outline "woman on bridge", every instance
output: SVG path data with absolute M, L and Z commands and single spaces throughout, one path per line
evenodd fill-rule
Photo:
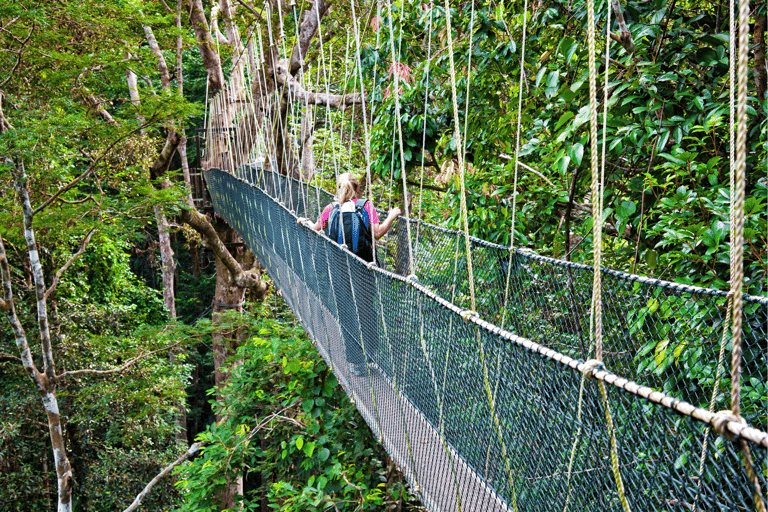
M 367 262 L 374 262 L 375 242 L 388 232 L 394 220 L 403 212 L 397 207 L 390 210 L 384 222 L 380 222 L 375 208 L 369 200 L 359 199 L 361 189 L 359 180 L 350 173 L 343 173 L 337 178 L 337 199 L 325 207 L 316 223 L 300 217 L 297 221 L 317 231 L 324 230 L 327 236 L 332 240 L 345 245 L 355 254 Z M 345 271 L 343 276 L 337 273 L 333 282 L 342 334 L 344 339 L 349 372 L 356 376 L 364 375 L 366 359 L 375 361 L 378 348 L 378 325 L 376 311 L 374 307 L 375 286 L 372 271 L 361 266 L 352 265 L 349 274 Z M 360 337 L 361 332 L 365 345 L 363 349 Z M 354 276 L 351 283 L 347 275 Z

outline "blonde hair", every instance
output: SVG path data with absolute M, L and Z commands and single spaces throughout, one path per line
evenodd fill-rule
M 346 201 L 357 198 L 360 187 L 359 179 L 350 173 L 344 173 L 339 175 L 337 183 L 337 197 L 340 204 L 344 204 Z

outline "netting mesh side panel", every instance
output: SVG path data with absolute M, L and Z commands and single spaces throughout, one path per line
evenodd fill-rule
M 261 190 L 214 170 L 206 176 L 217 211 L 238 230 L 269 273 L 362 414 L 431 510 L 582 510 L 587 511 L 624 510 L 614 475 L 611 435 L 605 413 L 612 418 L 618 468 L 630 510 L 754 510 L 753 487 L 744 469 L 738 445 L 712 432 L 706 435 L 706 424 L 606 384 L 606 401 L 601 395 L 599 383 L 587 380 L 571 367 L 522 346 L 496 328 L 487 329 L 462 319 L 457 309 L 420 290 L 393 273 L 373 269 L 326 238 L 297 225 L 292 213 Z M 558 317 L 532 314 L 529 309 L 557 308 L 560 300 L 577 317 L 587 308 L 591 276 L 584 268 L 551 265 L 545 260 L 516 253 L 511 262 L 483 245 L 480 253 L 486 264 L 496 260 L 500 272 L 493 280 L 506 282 L 506 272 L 517 294 L 506 326 L 537 338 L 549 336 L 549 345 L 578 356 L 589 338 L 575 337 L 587 328 L 580 319 L 558 330 L 540 332 Z M 679 311 L 702 310 L 721 298 L 677 291 L 628 280 L 616 287 L 614 294 L 627 305 L 656 299 L 658 308 L 669 308 L 669 323 Z M 437 270 L 458 269 L 440 279 L 442 295 L 454 294 L 459 303 L 467 290 L 461 268 L 463 240 L 446 234 L 445 252 L 452 257 L 436 264 Z M 606 330 L 626 348 L 632 321 L 619 309 L 606 315 L 614 324 Z M 768 463 L 765 447 L 749 444 L 763 490 Z M 350 372 L 351 361 L 368 362 L 361 377 Z M 708 321 L 694 320 L 689 328 L 706 334 Z M 634 360 L 618 350 L 613 361 Z
M 718 368 L 721 376 L 715 410 L 727 409 L 730 384 L 727 360 L 718 367 L 718 357 L 723 334 L 726 305 L 725 293 L 641 278 L 606 269 L 603 274 L 604 363 L 612 372 L 704 408 L 709 407 Z M 471 248 L 474 273 L 477 312 L 484 319 L 524 337 L 577 359 L 590 359 L 595 352 L 589 338 L 589 312 L 593 275 L 592 267 L 555 260 L 517 251 L 510 256 L 508 248 L 472 238 Z M 420 282 L 460 308 L 469 309 L 471 305 L 464 234 L 411 220 L 413 266 L 408 257 L 408 238 L 404 219 L 399 217 L 386 237 L 378 242 L 377 261 L 381 268 L 404 276 L 414 272 Z M 743 316 L 744 383 L 764 382 L 768 373 L 768 299 L 746 297 Z M 306 217 L 316 219 L 323 207 L 333 199 L 331 194 L 271 172 L 254 171 L 249 178 L 283 203 L 300 203 Z M 744 396 L 743 414 L 750 424 L 768 430 L 768 396 L 758 391 Z M 726 346 L 730 347 L 730 334 L 726 332 Z

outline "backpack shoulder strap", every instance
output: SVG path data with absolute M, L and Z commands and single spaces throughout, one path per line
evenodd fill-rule
M 334 201 L 333 206 L 329 214 L 327 224 L 326 232 L 328 236 L 332 239 L 334 238 L 333 227 L 336 222 L 337 227 L 335 236 L 337 240 L 336 240 L 339 245 L 344 244 L 343 235 L 343 227 L 340 229 L 338 225 L 338 219 L 340 211 L 340 204 Z
M 361 218 L 365 224 L 366 228 L 370 229 L 370 217 L 368 212 L 365 208 L 365 204 L 369 201 L 365 199 L 358 199 L 355 204 L 356 204 L 356 209 Z

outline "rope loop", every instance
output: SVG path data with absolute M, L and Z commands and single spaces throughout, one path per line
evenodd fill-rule
M 606 368 L 603 362 L 597 359 L 590 359 L 585 361 L 580 369 L 581 373 L 590 380 L 596 380 L 593 374 L 593 370 L 601 370 L 606 371 Z
M 722 410 L 717 412 L 711 422 L 712 425 L 716 432 L 721 435 L 732 441 L 736 440 L 736 436 L 727 428 L 727 424 L 734 422 L 742 424 L 746 424 L 746 420 L 742 417 L 734 414 L 731 410 Z
M 477 312 L 473 310 L 468 309 L 460 312 L 460 316 L 466 321 L 470 321 L 471 317 L 476 317 L 480 318 Z
M 366 264 L 366 266 L 369 270 L 374 268 L 378 266 L 377 265 L 375 261 L 371 261 Z
M 416 275 L 414 274 L 410 274 L 406 277 L 406 281 L 410 283 L 418 282 L 418 279 Z

